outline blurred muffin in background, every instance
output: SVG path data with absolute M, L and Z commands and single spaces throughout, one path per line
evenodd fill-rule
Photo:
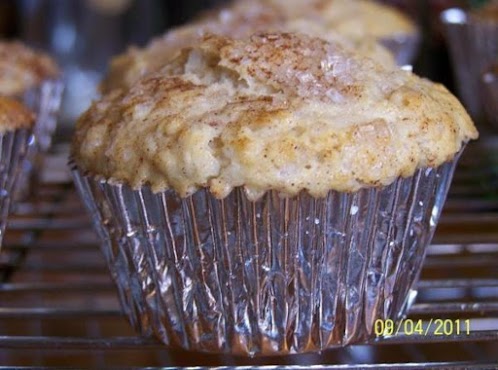
M 17 198 L 24 198 L 28 195 L 32 178 L 35 173 L 34 169 L 42 166 L 42 155 L 50 146 L 57 122 L 57 115 L 60 105 L 62 94 L 61 72 L 55 61 L 46 53 L 32 49 L 18 41 L 0 41 L 0 95 L 14 97 L 20 100 L 36 114 L 36 121 L 33 131 L 35 139 L 30 144 L 26 158 L 23 164 L 22 179 L 19 183 L 21 185 L 16 188 Z
M 35 115 L 30 110 L 17 100 L 3 96 L 0 96 L 0 136 L 16 130 L 29 129 L 33 126 Z
M 27 91 L 40 85 L 47 79 L 56 79 L 60 73 L 56 63 L 47 54 L 36 51 L 17 41 L 0 41 L 0 94 L 6 96 L 15 96 L 22 97 Z
M 414 22 L 402 12 L 393 7 L 370 0 L 312 0 L 308 1 L 298 0 L 257 0 L 250 3 L 270 8 L 282 16 L 288 21 L 299 19 L 306 19 L 319 24 L 328 32 L 333 31 L 357 43 L 372 42 L 367 40 L 374 40 L 381 43 L 391 51 L 398 65 L 412 63 L 418 49 L 419 41 L 419 34 Z M 245 0 L 237 0 L 230 7 L 235 13 L 239 9 L 243 11 L 249 1 Z
M 370 0 L 313 0 L 309 1 L 297 0 L 256 0 L 276 8 L 288 18 L 296 18 L 309 17 L 322 21 L 330 28 L 350 38 L 359 39 L 366 37 L 374 37 L 380 39 L 385 38 L 396 37 L 402 35 L 410 35 L 417 32 L 415 25 L 408 17 L 393 7 Z
M 47 150 L 51 143 L 51 139 L 56 127 L 58 112 L 63 88 L 61 81 L 61 71 L 54 59 L 44 52 L 33 49 L 18 41 L 5 41 L 0 41 L 0 95 L 18 98 L 36 114 L 37 120 L 34 130 L 36 138 L 36 145 L 42 151 Z

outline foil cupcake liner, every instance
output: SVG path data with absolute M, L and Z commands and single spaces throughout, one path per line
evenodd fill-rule
M 57 118 L 61 103 L 63 90 L 63 84 L 61 80 L 47 80 L 42 82 L 40 86 L 29 90 L 24 94 L 23 99 L 24 104 L 32 110 L 36 115 L 36 121 L 33 130 L 35 139 L 30 143 L 26 157 L 23 163 L 19 182 L 15 192 L 15 201 L 27 199 L 32 188 L 37 182 L 37 171 L 41 170 L 43 166 L 43 154 L 50 148 L 57 125 Z
M 484 72 L 495 62 L 498 55 L 498 23 L 482 21 L 473 18 L 463 10 L 456 8 L 445 10 L 441 15 L 441 20 L 449 50 L 457 85 L 458 94 L 474 119 L 478 120 L 482 119 L 483 111 L 483 100 L 481 88 L 481 78 Z
M 385 47 L 390 50 L 394 57 L 398 66 L 412 65 L 415 61 L 419 51 L 421 40 L 419 33 L 415 33 L 410 35 L 400 35 L 393 37 L 380 39 L 379 42 Z
M 2 243 L 11 202 L 11 195 L 16 183 L 16 181 L 21 171 L 22 165 L 27 152 L 27 148 L 33 140 L 33 136 L 29 130 L 22 129 L 0 134 L 0 248 Z
M 494 71 L 490 71 L 484 74 L 482 78 L 482 86 L 484 111 L 486 115 L 487 121 L 496 128 L 498 131 L 498 70 Z
M 85 174 L 72 164 L 76 186 L 93 218 L 107 264 L 118 289 L 122 307 L 135 329 L 147 336 L 152 334 L 168 345 L 194 351 L 252 356 L 311 352 L 361 342 L 372 337 L 375 319 L 400 319 L 415 297 L 414 283 L 417 279 L 444 202 L 457 159 L 435 169 L 429 168 L 417 171 L 413 177 L 398 180 L 388 187 L 365 189 L 355 193 L 330 192 L 325 199 L 316 199 L 304 193 L 289 200 L 270 190 L 260 201 L 250 202 L 239 187 L 223 200 L 215 199 L 208 190 L 200 190 L 184 200 L 171 191 L 155 194 L 147 187 L 135 190 Z

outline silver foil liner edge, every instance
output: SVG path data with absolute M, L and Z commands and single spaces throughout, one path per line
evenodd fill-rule
M 43 81 L 40 86 L 27 91 L 23 98 L 24 103 L 37 115 L 37 119 L 34 130 L 34 133 L 37 139 L 37 147 L 40 152 L 44 152 L 48 150 L 51 144 L 53 135 L 57 126 L 57 117 L 61 104 L 63 89 L 63 80 L 55 79 Z
M 21 171 L 23 162 L 26 155 L 28 146 L 32 139 L 31 130 L 21 129 L 0 134 L 0 247 L 1 247 L 11 203 L 12 193 Z
M 23 200 L 28 197 L 32 187 L 36 184 L 37 171 L 43 167 L 43 155 L 50 147 L 52 142 L 52 138 L 56 130 L 57 124 L 57 120 L 62 98 L 63 88 L 62 80 L 46 80 L 41 83 L 41 85 L 29 90 L 24 94 L 23 99 L 24 104 L 32 110 L 36 115 L 36 120 L 33 131 L 34 135 L 34 139 L 30 143 L 26 157 L 23 163 L 21 175 L 15 193 L 15 200 Z
M 413 177 L 398 180 L 389 187 L 366 189 L 350 194 L 331 191 L 325 199 L 315 199 L 304 193 L 290 199 L 280 197 L 278 193 L 270 191 L 258 202 L 249 202 L 241 189 L 236 189 L 225 199 L 217 200 L 205 189 L 186 199 L 179 198 L 172 190 L 154 195 L 147 186 L 135 191 L 124 185 L 112 185 L 82 173 L 73 165 L 73 172 L 77 187 L 94 220 L 96 228 L 103 242 L 102 249 L 113 278 L 117 285 L 123 309 L 136 329 L 144 335 L 153 334 L 168 345 L 196 351 L 245 355 L 270 355 L 309 352 L 361 342 L 372 337 L 375 319 L 400 319 L 414 298 L 413 288 L 421 269 L 425 254 L 441 212 L 456 163 L 456 159 L 439 167 L 419 170 Z

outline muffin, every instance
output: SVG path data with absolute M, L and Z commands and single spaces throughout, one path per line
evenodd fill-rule
M 18 42 L 0 41 L 0 75 L 1 79 L 0 94 L 6 96 L 17 96 L 22 97 L 25 92 L 42 84 L 44 80 L 57 78 L 59 72 L 57 67 L 53 60 L 45 54 L 37 52 Z
M 224 13 L 231 12 L 237 14 L 246 14 L 248 7 L 259 7 L 271 10 L 286 22 L 298 20 L 307 20 L 310 25 L 321 25 L 323 35 L 329 32 L 334 32 L 357 44 L 361 44 L 366 40 L 370 42 L 375 41 L 385 44 L 394 55 L 398 65 L 405 65 L 413 62 L 418 48 L 419 37 L 417 28 L 409 18 L 395 8 L 369 0 L 312 0 L 308 1 L 298 0 L 254 0 L 250 1 L 244 0 L 238 0 L 229 5 L 225 11 L 220 13 L 218 17 L 223 17 Z
M 364 38 L 368 36 L 372 36 L 378 39 L 393 38 L 415 34 L 417 30 L 413 22 L 406 16 L 399 11 L 392 7 L 369 0 L 318 0 L 318 8 L 320 13 L 329 25 L 340 33 L 354 39 Z
M 449 9 L 442 13 L 441 18 L 444 27 L 446 40 L 448 44 L 459 95 L 473 117 L 480 121 L 483 117 L 484 108 L 483 103 L 482 76 L 496 61 L 498 54 L 498 1 L 490 1 L 486 6 L 469 12 L 457 8 Z
M 388 68 L 331 42 L 301 34 L 262 33 L 243 40 L 211 35 L 182 52 L 159 71 L 141 78 L 128 90 L 116 90 L 94 103 L 78 122 L 72 148 L 72 167 L 77 187 L 94 219 L 108 266 L 117 285 L 123 309 L 135 327 L 144 335 L 153 334 L 167 344 L 190 350 L 248 355 L 299 353 L 355 343 L 371 337 L 375 319 L 399 319 L 414 298 L 414 284 L 443 205 L 456 161 L 466 142 L 477 137 L 477 131 L 460 103 L 443 87 L 396 68 Z
M 29 190 L 29 184 L 35 162 L 40 162 L 41 158 L 38 154 L 45 152 L 49 147 L 56 127 L 57 115 L 60 105 L 62 93 L 62 84 L 60 80 L 60 72 L 56 64 L 48 55 L 30 48 L 18 42 L 0 41 L 0 95 L 12 97 L 22 100 L 24 104 L 36 113 L 37 119 L 34 129 L 35 139 L 30 146 L 28 154 L 24 163 L 23 177 L 17 190 L 19 198 L 24 198 Z
M 394 55 L 397 62 L 400 66 L 413 63 L 417 54 L 420 42 L 420 38 L 419 33 L 414 23 L 405 15 L 396 9 L 392 7 L 369 0 L 322 0 L 324 17 L 331 28 L 347 37 L 356 40 L 372 37 L 388 48 Z
M 361 26 L 353 25 L 344 26 L 338 19 L 329 19 L 322 16 L 316 4 L 299 1 L 291 6 L 275 1 L 264 0 L 252 1 L 236 1 L 227 7 L 217 11 L 211 11 L 190 24 L 171 30 L 164 35 L 153 40 L 143 49 L 132 47 L 123 54 L 116 57 L 111 61 L 108 72 L 101 85 L 101 91 L 105 94 L 117 88 L 128 88 L 138 79 L 144 75 L 158 70 L 167 62 L 175 57 L 181 49 L 196 43 L 204 35 L 209 33 L 239 38 L 245 38 L 256 32 L 263 31 L 299 32 L 341 43 L 344 47 L 348 47 L 363 55 L 374 59 L 386 65 L 405 64 L 412 61 L 412 51 L 414 47 L 406 48 L 404 39 L 416 39 L 416 29 L 408 20 L 389 8 L 378 4 L 373 5 L 359 6 L 368 15 L 355 22 L 370 21 Z M 327 1 L 336 5 L 337 11 L 345 16 L 352 17 L 359 9 L 347 4 L 351 2 Z M 380 15 L 367 10 L 372 8 L 377 10 L 387 8 L 388 18 L 384 21 Z M 376 22 L 383 25 L 370 34 L 366 32 L 375 17 Z M 400 20 L 392 26 L 383 24 L 397 17 L 391 14 L 397 14 Z M 379 41 L 385 43 L 391 50 L 395 49 L 396 60 L 389 50 L 382 46 Z M 361 35 L 353 35 L 352 31 L 355 27 L 361 30 Z M 299 12 L 290 12 L 289 9 L 299 10 Z M 396 28 L 397 23 L 405 25 Z M 382 27 L 389 29 L 381 32 Z M 327 8 L 328 13 L 334 12 Z
M 28 144 L 32 137 L 31 132 L 35 119 L 34 114 L 27 109 L 23 104 L 13 99 L 0 96 L 0 185 L 1 189 L 0 194 L 0 248 L 1 246 L 10 206 L 11 194 L 20 171 L 27 149 Z
M 313 0 L 309 1 L 297 0 L 255 0 L 251 1 L 243 0 L 238 0 L 230 7 L 234 13 L 243 12 L 250 2 L 253 7 L 256 3 L 263 7 L 271 8 L 276 13 L 288 21 L 306 19 L 315 24 L 321 24 L 324 29 L 335 32 L 348 39 L 360 44 L 366 40 L 374 40 L 383 44 L 392 52 L 398 65 L 403 65 L 413 63 L 418 48 L 419 38 L 417 27 L 408 17 L 393 7 L 370 0 Z

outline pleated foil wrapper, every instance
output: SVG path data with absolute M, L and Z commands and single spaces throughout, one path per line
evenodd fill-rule
M 37 121 L 34 129 L 34 133 L 37 139 L 37 147 L 39 151 L 46 152 L 50 147 L 52 142 L 52 138 L 57 126 L 57 120 L 58 114 L 61 104 L 63 89 L 63 84 L 61 80 L 46 80 L 38 87 L 27 91 L 23 99 L 26 106 L 28 106 L 37 116 Z
M 494 70 L 489 71 L 483 75 L 482 80 L 483 90 L 482 88 L 483 95 L 483 99 L 484 109 L 486 116 L 487 121 L 498 131 L 498 64 Z
M 421 38 L 419 32 L 409 35 L 400 35 L 393 37 L 380 39 L 379 42 L 390 51 L 393 55 L 398 66 L 412 65 L 415 61 L 419 51 L 421 42 Z
M 29 90 L 24 94 L 23 99 L 24 104 L 32 110 L 36 115 L 36 120 L 34 128 L 34 135 L 35 139 L 30 144 L 27 155 L 23 163 L 21 175 L 15 194 L 16 201 L 26 199 L 29 195 L 32 187 L 36 185 L 38 172 L 43 168 L 43 156 L 51 146 L 53 136 L 56 130 L 58 114 L 61 104 L 63 89 L 63 84 L 61 80 L 46 80 L 39 86 Z
M 388 187 L 365 189 L 355 193 L 330 192 L 326 198 L 316 199 L 304 193 L 294 198 L 284 198 L 272 190 L 256 202 L 248 201 L 242 188 L 234 189 L 227 198 L 218 201 L 206 189 L 182 200 L 173 190 L 155 194 L 147 187 L 135 190 L 84 174 L 72 163 L 75 183 L 93 218 L 107 264 L 119 291 L 122 308 L 137 331 L 146 336 L 153 335 L 169 346 L 187 350 L 248 356 L 305 353 L 361 342 L 373 337 L 374 323 L 377 319 L 401 319 L 415 297 L 414 285 L 419 275 L 426 251 L 441 213 L 457 159 L 436 169 L 429 168 L 417 171 L 413 177 L 398 180 Z
M 12 196 L 12 192 L 22 169 L 22 165 L 28 150 L 28 146 L 34 141 L 33 136 L 30 130 L 21 129 L 0 134 L 0 249 L 1 247 L 11 203 Z
M 453 69 L 457 83 L 457 91 L 464 104 L 474 119 L 480 121 L 483 117 L 483 99 L 481 85 L 482 76 L 487 69 L 493 64 L 497 62 L 498 54 L 498 22 L 493 22 L 474 19 L 467 13 L 463 10 L 456 8 L 445 10 L 441 15 L 441 21 L 443 25 L 446 40 L 449 48 Z

